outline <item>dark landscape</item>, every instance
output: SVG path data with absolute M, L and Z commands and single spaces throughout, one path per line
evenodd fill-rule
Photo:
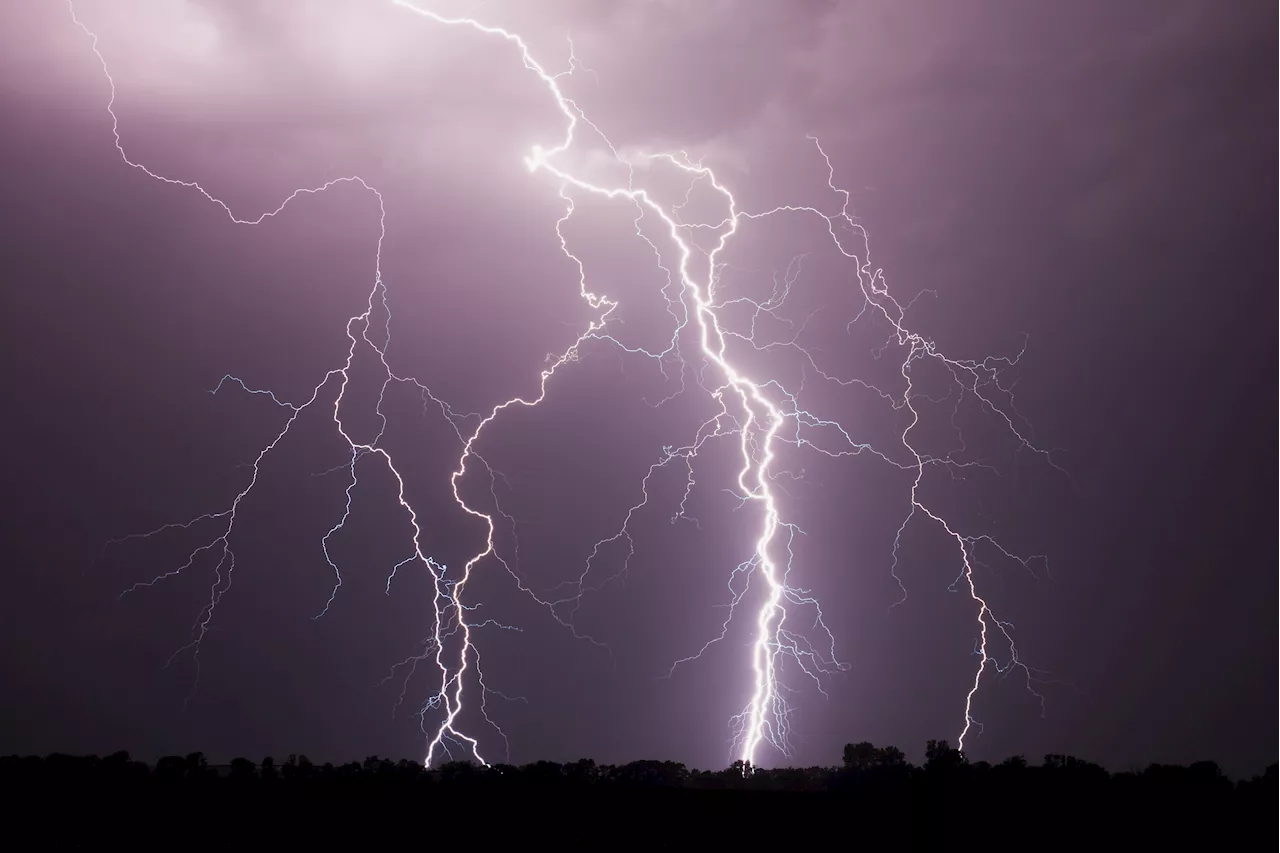
M 185 849 L 245 849 L 277 844 L 391 841 L 413 844 L 426 821 L 433 825 L 431 842 L 467 842 L 470 847 L 519 842 L 562 849 L 681 849 L 785 843 L 803 848 L 852 847 L 881 839 L 900 846 L 1065 849 L 1091 845 L 1098 849 L 1192 843 L 1212 849 L 1242 849 L 1272 842 L 1276 821 L 1277 765 L 1250 779 L 1231 780 L 1211 761 L 1117 772 L 1065 755 L 1046 755 L 1038 766 L 1017 755 L 998 764 L 969 761 L 946 741 L 929 741 L 923 766 L 911 765 L 899 749 L 863 743 L 846 745 L 841 766 L 765 769 L 735 764 L 723 770 L 699 770 L 671 761 L 637 761 L 612 767 L 586 759 L 564 764 L 545 761 L 519 766 L 451 762 L 429 771 L 416 761 L 374 757 L 341 765 L 313 763 L 302 755 L 211 765 L 202 753 L 165 757 L 150 766 L 121 751 L 105 757 L 61 755 L 0 758 L 0 783 L 9 794 L 13 830 L 45 848 L 114 842 Z

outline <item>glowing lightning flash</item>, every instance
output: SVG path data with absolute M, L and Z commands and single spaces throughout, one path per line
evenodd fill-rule
M 397 502 L 412 526 L 411 554 L 391 569 L 387 589 L 401 567 L 420 562 L 434 583 L 432 633 L 424 640 L 422 652 L 401 662 L 412 673 L 427 659 L 438 669 L 438 687 L 419 713 L 427 739 L 426 765 L 457 746 L 483 764 L 478 739 L 460 729 L 469 670 L 474 672 L 481 716 L 506 740 L 485 709 L 488 695 L 500 695 L 485 685 L 473 632 L 486 627 L 510 628 L 489 620 L 471 621 L 464 592 L 478 564 L 490 557 L 503 566 L 521 589 L 581 638 L 573 620 L 585 593 L 600 587 L 587 584 L 602 545 L 624 538 L 630 543 L 629 521 L 649 501 L 648 484 L 655 471 L 677 461 L 687 469 L 686 487 L 673 522 L 683 516 L 694 482 L 692 460 L 709 441 L 736 435 L 741 460 L 734 497 L 759 507 L 760 520 L 751 555 L 730 573 L 731 604 L 720 634 L 671 668 L 695 659 L 724 636 L 752 579 L 763 584 L 763 600 L 755 614 L 750 659 L 753 681 L 747 705 L 732 721 L 738 758 L 754 765 L 764 742 L 787 754 L 790 713 L 780 677 L 783 660 L 791 660 L 822 689 L 821 676 L 847 667 L 836 659 L 834 639 L 812 594 L 788 583 L 797 525 L 784 521 L 774 486 L 787 472 L 773 470 L 780 443 L 809 448 L 829 458 L 869 454 L 914 475 L 909 511 L 894 539 L 892 572 L 895 578 L 901 536 L 917 512 L 942 528 L 958 545 L 962 579 L 977 610 L 977 669 L 965 702 L 960 748 L 975 723 L 971 706 L 987 671 L 1020 670 L 1034 695 L 1038 674 L 1021 661 L 1008 624 L 995 616 L 973 579 L 978 545 L 1027 566 L 1035 558 L 1018 558 L 987 536 L 967 536 L 922 502 L 918 492 L 926 468 L 981 465 L 920 454 L 909 438 L 920 418 L 913 401 L 912 364 L 933 358 L 949 372 L 962 397 L 969 393 L 1002 419 L 1023 447 L 1050 458 L 1021 434 L 1010 390 L 1000 384 L 1000 373 L 1019 359 L 956 360 L 905 326 L 905 308 L 890 295 L 881 271 L 871 268 L 866 233 L 849 212 L 850 194 L 836 186 L 832 164 L 816 138 L 810 137 L 827 167 L 829 189 L 844 200 L 838 213 L 827 214 L 812 206 L 783 206 L 759 213 L 740 211 L 736 199 L 709 168 L 679 152 L 637 155 L 676 169 L 692 182 L 708 185 L 725 203 L 728 212 L 720 222 L 683 222 L 683 204 L 665 207 L 635 183 L 636 160 L 625 158 L 561 87 L 561 78 L 583 68 L 571 49 L 569 71 L 552 74 L 535 60 L 521 35 L 468 18 L 446 17 L 403 0 L 389 2 L 434 23 L 504 40 L 517 49 L 526 69 L 537 77 L 565 120 L 564 138 L 552 146 L 534 145 L 524 160 L 530 172 L 550 175 L 566 208 L 554 228 L 564 254 L 578 269 L 580 295 L 597 314 L 571 345 L 541 369 L 536 394 L 512 397 L 484 414 L 458 414 L 415 378 L 395 374 L 385 355 L 390 338 L 390 311 L 380 265 L 386 213 L 381 193 L 357 175 L 294 191 L 276 209 L 252 219 L 241 218 L 198 183 L 165 177 L 130 159 L 123 148 L 115 108 L 115 86 L 94 35 L 78 18 L 70 0 L 72 20 L 88 35 L 112 90 L 108 106 L 116 147 L 125 163 L 154 179 L 198 191 L 240 225 L 258 225 L 282 212 L 296 198 L 351 184 L 371 194 L 378 202 L 380 221 L 373 281 L 364 311 L 346 322 L 348 346 L 344 364 L 325 373 L 304 403 L 289 403 L 227 375 L 213 391 L 230 384 L 268 398 L 287 413 L 284 426 L 254 459 L 250 480 L 226 509 L 125 539 L 217 522 L 217 535 L 192 552 L 183 566 L 126 590 L 150 586 L 187 569 L 206 552 L 217 558 L 209 600 L 196 619 L 192 640 L 174 655 L 190 650 L 198 670 L 200 648 L 218 603 L 229 587 L 235 558 L 229 544 L 242 501 L 256 485 L 263 462 L 308 409 L 332 392 L 335 429 L 348 445 L 347 478 L 345 511 L 319 544 L 335 580 L 321 617 L 342 587 L 342 574 L 329 552 L 329 540 L 345 527 L 360 460 L 376 456 L 397 481 Z M 688 446 L 666 448 L 641 483 L 642 500 L 630 509 L 616 535 L 597 543 L 569 595 L 541 595 L 528 588 L 495 545 L 495 513 L 505 517 L 492 487 L 493 514 L 468 505 L 458 488 L 474 461 L 494 479 L 501 476 L 475 450 L 484 430 L 510 407 L 536 407 L 548 395 L 548 383 L 561 367 L 578 361 L 584 343 L 598 340 L 656 361 L 665 376 L 668 356 L 681 359 L 681 390 L 685 389 L 679 337 L 692 320 L 704 366 L 695 377 L 720 410 L 701 425 Z M 721 251 L 745 223 L 785 214 L 821 218 L 837 251 L 852 260 L 864 304 L 887 320 L 892 330 L 883 350 L 894 344 L 906 353 L 899 369 L 907 387 L 898 398 L 863 382 L 829 375 L 796 340 L 759 344 L 754 323 L 763 314 L 775 315 L 799 275 L 802 258 L 797 258 L 769 300 L 716 300 Z M 618 303 L 590 291 L 582 264 L 572 252 L 561 229 L 574 213 L 574 192 L 632 203 L 637 210 L 636 235 L 650 246 L 669 282 L 662 292 L 676 325 L 668 348 L 658 353 L 621 344 L 606 328 Z M 455 575 L 428 555 L 418 514 L 404 495 L 404 479 L 380 441 L 387 425 L 382 405 L 391 383 L 412 385 L 452 424 L 462 449 L 451 479 L 452 494 L 461 510 L 483 522 L 485 543 Z M 911 417 L 901 436 L 905 462 L 853 439 L 841 425 L 808 412 L 778 380 L 754 380 L 728 354 L 730 338 L 759 350 L 791 348 L 823 382 L 866 387 Z M 356 350 L 364 345 L 375 353 L 385 374 L 375 411 L 383 427 L 368 443 L 353 440 L 342 423 L 343 402 Z M 630 176 L 625 186 L 591 182 L 562 164 L 582 124 L 595 133 Z M 679 257 L 674 272 L 663 265 L 661 248 L 642 233 L 641 219 L 655 215 Z M 787 622 L 793 608 L 811 608 L 825 641 L 816 645 Z M 735 332 L 722 322 L 721 308 L 746 303 L 755 309 L 749 334 Z M 700 230 L 716 236 L 710 252 L 695 248 L 692 235 Z M 990 644 L 999 637 L 1007 647 L 1007 661 L 997 661 Z M 712 366 L 719 385 L 705 385 L 705 366 Z M 433 729 L 427 728 L 427 711 L 443 715 Z M 994 387 L 1009 400 L 1002 405 L 986 388 Z M 824 435 L 840 436 L 836 447 L 822 443 Z M 859 251 L 845 245 L 851 236 L 862 243 Z M 369 334 L 376 319 L 384 321 L 378 335 Z

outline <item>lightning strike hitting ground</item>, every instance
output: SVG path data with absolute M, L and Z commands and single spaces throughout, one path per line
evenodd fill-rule
M 387 469 L 397 484 L 396 503 L 411 527 L 405 558 L 390 569 L 387 592 L 400 568 L 419 563 L 433 579 L 432 624 L 419 652 L 392 668 L 412 677 L 422 663 L 434 664 L 436 688 L 419 713 L 426 739 L 426 765 L 458 749 L 485 764 L 478 736 L 464 732 L 463 713 L 478 713 L 506 744 L 506 736 L 487 712 L 486 698 L 499 694 L 485 684 L 475 632 L 486 628 L 518 629 L 472 616 L 477 606 L 466 599 L 467 583 L 486 560 L 503 567 L 518 586 L 578 637 L 599 642 L 578 630 L 574 619 L 585 596 L 625 572 L 635 547 L 629 523 L 648 502 L 651 477 L 671 464 L 683 468 L 685 488 L 671 521 L 684 517 L 695 482 L 693 460 L 709 442 L 735 437 L 741 464 L 730 492 L 741 505 L 756 507 L 759 522 L 749 553 L 728 575 L 729 613 L 715 637 L 671 668 L 696 660 L 725 635 L 752 583 L 764 597 L 753 615 L 746 705 L 731 723 L 736 758 L 754 765 L 766 744 L 787 755 L 790 712 L 781 675 L 792 664 L 822 691 L 824 676 L 844 670 L 816 597 L 791 582 L 794 538 L 804 530 L 785 518 L 778 479 L 798 476 L 774 467 L 781 444 L 833 458 L 867 454 L 913 475 L 908 511 L 895 536 L 890 571 L 896 579 L 901 536 L 918 515 L 954 540 L 960 573 L 952 587 L 962 586 L 974 604 L 977 668 L 963 703 L 960 748 L 977 722 L 972 715 L 975 696 L 988 673 L 1018 671 L 1034 696 L 1040 675 L 1021 660 L 1009 623 L 997 618 L 978 588 L 973 572 L 979 548 L 1028 567 L 1044 557 L 1017 557 L 989 536 L 965 533 L 924 502 L 919 490 L 927 468 L 967 468 L 984 464 L 922 453 L 911 439 L 919 420 L 912 367 L 923 360 L 935 361 L 950 375 L 958 400 L 969 394 L 1003 423 L 1023 448 L 1053 460 L 1027 438 L 1002 374 L 1022 357 L 968 360 L 949 357 L 905 324 L 906 307 L 891 296 L 881 270 L 871 267 L 866 232 L 849 211 L 850 193 L 836 185 L 834 167 L 817 139 L 809 137 L 826 166 L 829 190 L 843 203 L 832 213 L 813 205 L 788 205 L 758 212 L 744 211 L 712 169 L 678 151 L 623 155 L 561 87 L 563 77 L 585 69 L 570 48 L 569 70 L 552 74 L 536 60 L 521 35 L 468 18 L 448 18 L 404 0 L 388 1 L 431 25 L 458 30 L 457 37 L 506 40 L 564 118 L 564 136 L 553 145 L 533 145 L 524 162 L 530 171 L 551 177 L 565 209 L 551 226 L 567 259 L 577 269 L 580 294 L 596 315 L 563 353 L 549 355 L 531 394 L 512 397 L 484 413 L 459 414 L 416 378 L 396 373 L 385 356 L 390 337 L 390 309 L 380 261 L 387 213 L 381 192 L 356 175 L 295 191 L 270 212 L 244 219 L 198 183 L 166 177 L 129 158 L 121 140 L 113 80 L 94 34 L 80 21 L 70 0 L 72 20 L 87 34 L 111 89 L 107 106 L 116 147 L 125 163 L 153 179 L 199 192 L 238 225 L 259 225 L 281 213 L 296 198 L 351 186 L 370 195 L 378 204 L 380 226 L 366 308 L 346 323 L 345 363 L 326 372 L 302 403 L 287 402 L 234 376 L 223 376 L 212 393 L 231 386 L 269 399 L 283 411 L 284 425 L 256 456 L 248 482 L 225 509 L 124 539 L 209 527 L 212 532 L 179 567 L 132 586 L 127 593 L 181 574 L 207 554 L 215 560 L 209 598 L 192 627 L 192 640 L 173 654 L 190 653 L 199 672 L 201 646 L 235 569 L 231 542 L 242 503 L 258 482 L 263 463 L 305 412 L 332 397 L 332 423 L 350 451 L 346 464 L 345 510 L 318 544 L 335 580 L 319 619 L 337 597 L 344 580 L 328 546 L 348 520 L 358 469 L 366 458 Z M 680 363 L 680 388 L 655 406 L 687 391 L 680 339 L 690 323 L 699 348 L 695 381 L 718 408 L 683 447 L 665 447 L 640 484 L 640 496 L 613 536 L 597 542 L 576 582 L 545 593 L 530 588 L 495 545 L 496 514 L 513 521 L 499 506 L 495 482 L 501 476 L 476 450 L 488 428 L 510 408 L 537 406 L 548 396 L 551 378 L 583 357 L 583 346 L 592 340 L 655 362 L 665 377 L 670 359 Z M 760 342 L 756 321 L 776 314 L 800 276 L 804 258 L 794 259 L 768 300 L 717 299 L 723 251 L 739 231 L 781 215 L 812 219 L 850 263 L 850 280 L 864 301 L 857 321 L 869 310 L 888 322 L 891 332 L 880 352 L 898 351 L 905 390 L 895 397 L 866 382 L 830 375 L 798 341 L 802 326 L 788 340 Z M 655 352 L 621 343 L 608 325 L 618 303 L 593 292 L 562 228 L 575 212 L 574 196 L 608 198 L 635 206 L 635 236 L 647 244 L 667 282 L 662 292 L 675 325 L 667 349 Z M 457 506 L 484 524 L 486 541 L 456 572 L 430 557 L 421 517 L 405 496 L 405 479 L 381 441 L 388 422 L 382 408 L 392 383 L 412 386 L 452 425 L 462 449 L 450 482 Z M 876 393 L 888 408 L 910 416 L 898 448 L 880 450 L 853 438 L 842 424 L 806 410 L 778 379 L 752 375 L 730 352 L 730 342 L 761 352 L 792 350 L 821 382 L 842 386 L 858 385 Z M 377 357 L 384 376 L 375 410 L 382 426 L 370 442 L 356 441 L 343 425 L 344 399 L 357 350 L 365 346 Z M 589 180 L 565 163 L 583 133 L 592 134 L 629 176 L 623 185 Z M 665 207 L 650 190 L 637 185 L 637 168 L 656 165 L 675 170 L 690 182 L 684 202 Z M 695 186 L 702 184 L 718 195 L 726 213 L 714 222 L 685 222 L 684 213 Z M 494 510 L 486 512 L 463 499 L 459 485 L 476 466 L 489 477 Z M 628 550 L 620 570 L 600 581 L 593 576 L 603 546 L 624 540 Z M 646 217 L 653 216 L 676 258 L 673 268 L 664 265 L 664 247 L 641 230 Z M 726 308 L 737 305 L 754 310 L 748 330 L 735 330 L 724 317 Z M 808 609 L 817 639 L 806 635 L 797 614 Z M 710 234 L 715 247 L 704 251 L 693 238 Z

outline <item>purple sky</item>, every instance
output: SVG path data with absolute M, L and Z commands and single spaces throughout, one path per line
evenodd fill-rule
M 905 324 L 954 358 L 1017 355 L 1017 426 L 1069 473 L 1018 445 L 998 414 L 919 398 L 918 447 L 942 456 L 960 445 L 1001 472 L 931 469 L 921 495 L 968 535 L 994 534 L 1012 553 L 1049 555 L 1051 575 L 979 551 L 974 578 L 1043 679 L 1044 714 L 1018 674 L 983 680 L 966 749 L 978 759 L 1061 751 L 1110 765 L 1212 758 L 1239 774 L 1276 760 L 1277 590 L 1270 510 L 1272 344 L 1248 322 L 1274 309 L 1273 227 L 1275 6 L 1259 3 L 580 3 L 427 5 L 519 31 L 551 73 L 568 69 L 570 35 L 581 68 L 561 84 L 623 154 L 682 149 L 712 168 L 746 211 L 793 204 L 840 210 L 809 134 L 819 137 L 895 298 L 911 307 Z M 19 0 L 0 9 L 0 91 L 6 122 L 2 184 L 6 443 L 12 509 L 0 519 L 8 590 L 0 599 L 1 676 L 18 702 L 5 703 L 0 750 L 277 755 L 303 751 L 317 761 L 424 753 L 416 711 L 432 692 L 426 671 L 380 683 L 431 631 L 430 576 L 421 564 L 386 578 L 409 553 L 408 524 L 385 465 L 362 459 L 348 524 L 328 542 L 345 582 L 321 620 L 334 581 L 319 542 L 342 515 L 345 485 L 344 448 L 324 396 L 268 458 L 235 523 L 236 575 L 201 646 L 199 690 L 189 654 L 162 668 L 209 597 L 212 561 L 117 601 L 120 591 L 177 567 L 209 536 L 181 532 L 103 549 L 106 540 L 227 508 L 289 412 L 233 387 L 208 395 L 224 373 L 297 402 L 346 357 L 345 322 L 368 301 L 380 215 L 375 198 L 349 184 L 300 200 L 263 226 L 239 227 L 202 196 L 127 168 L 112 143 L 108 84 L 89 41 L 62 4 Z M 554 229 L 565 208 L 553 177 L 523 167 L 530 145 L 559 141 L 565 117 L 511 44 L 379 3 L 82 2 L 75 4 L 115 78 L 122 141 L 131 158 L 162 174 L 199 182 L 245 218 L 273 209 L 294 189 L 357 173 L 383 192 L 387 214 L 381 266 L 391 312 L 388 362 L 464 413 L 535 393 L 548 353 L 564 353 L 593 316 Z M 488 711 L 509 737 L 511 761 L 660 757 L 718 767 L 734 758 L 728 721 L 750 699 L 753 599 L 704 657 L 661 676 L 720 632 L 732 569 L 752 554 L 760 506 L 734 508 L 735 438 L 707 444 L 681 521 L 682 465 L 663 468 L 630 528 L 635 549 L 626 578 L 584 599 L 575 623 L 613 650 L 577 640 L 490 558 L 476 566 L 473 618 L 521 628 L 476 630 L 488 687 Z M 890 456 L 834 458 L 786 445 L 775 489 L 784 519 L 800 527 L 791 582 L 819 597 L 843 670 L 815 685 L 789 672 L 793 757 L 761 749 L 762 763 L 833 764 L 848 740 L 897 744 L 917 759 L 926 738 L 957 737 L 974 671 L 975 603 L 951 586 L 962 566 L 954 542 L 917 516 L 903 536 L 897 565 L 907 601 L 891 574 L 895 533 L 912 506 L 901 435 L 910 418 L 872 392 L 807 375 L 799 403 Z M 615 534 L 663 446 L 685 446 L 715 407 L 694 380 L 701 360 L 686 333 L 687 391 L 667 404 L 681 371 L 591 340 L 551 378 L 543 405 L 501 413 L 477 444 L 519 535 L 518 574 L 541 592 L 578 577 L 595 542 Z M 834 253 L 822 220 L 790 215 L 747 224 L 724 254 L 719 297 L 765 300 L 799 254 L 807 253 L 785 306 L 756 326 L 759 344 L 810 318 L 799 341 L 823 371 L 903 394 L 888 323 L 863 316 L 855 265 Z M 661 349 L 673 334 L 652 252 L 634 233 L 635 207 L 580 196 L 563 232 L 595 291 L 620 302 L 607 330 L 628 346 Z M 392 387 L 385 434 L 434 560 L 458 568 L 483 546 L 484 527 L 454 504 L 448 481 L 462 448 L 448 421 L 415 390 Z M 359 441 L 377 434 L 378 363 L 366 347 L 353 364 L 343 421 Z M 758 351 L 734 350 L 745 371 L 800 389 L 803 358 L 788 348 Z M 563 163 L 602 182 L 618 174 L 588 137 Z M 490 760 L 505 760 L 504 743 L 467 702 L 466 726 Z M 641 176 L 668 207 L 685 194 L 672 169 Z M 922 396 L 949 391 L 935 361 L 914 372 Z M 688 219 L 723 216 L 713 193 L 691 194 Z M 490 480 L 472 468 L 463 497 L 491 507 Z M 600 577 L 620 569 L 625 548 L 601 549 Z M 746 332 L 751 311 L 722 308 L 725 327 Z M 516 558 L 509 523 L 498 530 L 499 555 Z

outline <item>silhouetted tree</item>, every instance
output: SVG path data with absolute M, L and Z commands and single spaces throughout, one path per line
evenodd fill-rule
M 280 769 L 282 778 L 287 781 L 295 781 L 299 782 L 311 779 L 315 776 L 315 766 L 305 755 L 295 754 L 290 754 Z
M 395 766 L 395 774 L 398 780 L 407 783 L 414 783 L 419 781 L 423 774 L 424 770 L 423 766 L 420 762 L 407 759 L 401 759 Z
M 653 788 L 662 787 L 677 787 L 683 784 L 688 775 L 685 765 L 675 762 L 646 760 L 633 762 L 613 769 L 611 781 L 622 786 Z
M 548 761 L 539 761 L 521 768 L 521 773 L 526 783 L 547 786 L 557 786 L 564 780 L 564 767 L 560 764 Z
M 581 759 L 565 766 L 565 776 L 573 784 L 582 786 L 595 784 L 599 778 L 598 768 L 595 761 L 590 759 Z
M 713 849 L 727 826 L 750 827 L 750 842 L 766 843 L 773 826 L 836 833 L 856 824 L 864 842 L 877 826 L 893 827 L 899 844 L 937 848 L 953 838 L 956 825 L 995 803 L 1003 818 L 984 831 L 984 844 L 1003 831 L 1020 840 L 1034 828 L 1053 825 L 1055 844 L 1109 848 L 1196 845 L 1209 849 L 1236 849 L 1274 827 L 1278 767 L 1234 783 L 1212 761 L 1183 766 L 1153 764 L 1139 771 L 1110 774 L 1102 766 L 1055 752 L 1033 767 L 1018 755 L 997 764 L 970 762 L 945 740 L 927 743 L 923 770 L 911 766 L 899 750 L 858 742 L 846 747 L 841 768 L 757 768 L 738 761 L 723 771 L 691 771 L 678 762 L 646 761 L 603 767 L 588 759 L 566 764 L 537 762 L 520 767 L 451 762 L 427 773 L 418 761 L 368 757 L 365 762 L 316 766 L 298 753 L 279 766 L 264 757 L 260 772 L 247 758 L 232 759 L 228 776 L 220 776 L 202 753 L 163 757 L 152 769 L 123 753 L 98 756 L 0 756 L 0 784 L 6 792 L 7 820 L 12 832 L 24 832 L 37 822 L 44 847 L 84 847 L 84 840 L 68 841 L 77 826 L 91 827 L 99 844 L 103 828 L 119 825 L 121 815 L 144 812 L 200 831 L 191 844 L 224 848 L 244 841 L 230 837 L 231 826 L 325 827 L 320 847 L 338 842 L 328 828 L 349 816 L 367 830 L 402 815 L 433 814 L 432 832 L 465 831 L 486 841 L 519 833 L 530 845 L 541 824 L 519 817 L 519 803 L 538 801 L 537 794 L 559 790 L 565 821 L 552 821 L 558 842 L 570 846 L 600 838 L 581 835 L 583 815 L 623 829 L 625 846 L 669 842 L 675 826 L 686 844 L 698 846 L 691 828 L 701 824 Z M 484 822 L 434 820 L 435 815 L 463 815 L 461 801 L 433 799 L 452 788 L 504 819 Z M 75 820 L 47 821 L 50 803 L 75 816 Z M 787 815 L 785 822 L 751 820 L 765 814 Z
M 241 757 L 231 759 L 230 768 L 229 779 L 238 782 L 247 782 L 257 780 L 257 769 L 255 764 L 248 759 Z
M 843 764 L 846 769 L 854 771 L 866 771 L 875 766 L 880 751 L 869 742 L 864 742 L 853 744 L 848 744 L 844 747 L 843 756 Z
M 187 762 L 185 758 L 178 756 L 163 756 L 157 763 L 155 771 L 156 778 L 162 782 L 172 784 L 183 780 L 186 774 Z
M 440 766 L 440 775 L 441 781 L 447 784 L 474 783 L 479 776 L 476 765 L 469 761 L 450 761 Z
M 217 773 L 209 764 L 203 752 L 193 752 L 184 757 L 185 769 L 185 777 L 187 781 L 194 783 L 209 781 L 217 777 Z
M 885 768 L 894 769 L 907 768 L 909 765 L 903 752 L 895 746 L 888 746 L 879 750 L 877 761 L 878 766 Z
M 931 740 L 927 742 L 925 757 L 926 757 L 925 769 L 930 772 L 939 773 L 954 772 L 966 766 L 968 762 L 963 753 L 950 745 L 948 740 Z

